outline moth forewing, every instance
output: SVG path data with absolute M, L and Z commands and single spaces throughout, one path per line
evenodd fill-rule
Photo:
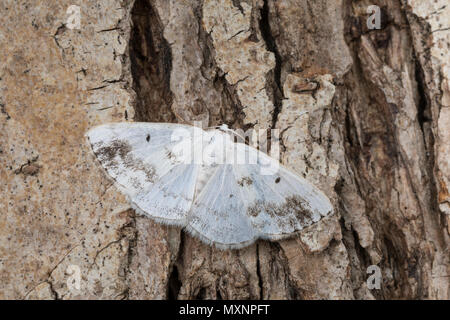
M 140 213 L 148 216 L 160 223 L 182 226 L 206 243 L 214 245 L 223 249 L 243 247 L 252 243 L 259 238 L 274 240 L 286 238 L 311 225 L 333 212 L 333 208 L 328 198 L 317 188 L 307 181 L 280 165 L 279 161 L 249 145 L 236 141 L 227 132 L 231 130 L 224 126 L 219 130 L 204 130 L 192 126 L 162 123 L 116 123 L 96 127 L 87 133 L 92 150 L 106 172 L 116 183 L 121 191 L 128 196 L 132 206 Z M 277 146 L 271 145 L 271 153 L 279 153 Z

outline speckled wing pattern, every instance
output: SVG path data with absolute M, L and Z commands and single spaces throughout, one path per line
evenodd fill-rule
M 204 130 L 184 125 L 161 123 L 119 123 L 103 125 L 92 129 L 86 134 L 95 155 L 108 174 L 116 183 L 121 191 L 127 195 L 133 207 L 140 213 L 148 216 L 161 223 L 181 226 L 204 242 L 222 249 L 239 248 L 249 245 L 259 238 L 273 240 L 284 239 L 317 222 L 324 217 L 333 213 L 333 208 L 328 198 L 318 189 L 310 183 L 296 175 L 265 154 L 250 146 L 240 143 L 226 144 L 232 146 L 236 154 L 244 154 L 257 160 L 251 163 L 215 163 L 209 164 L 180 161 L 177 146 L 196 144 L 194 130 Z M 228 135 L 217 129 L 213 134 L 205 135 L 202 140 L 213 154 L 219 155 L 222 147 L 212 136 L 218 136 L 228 139 Z M 274 162 L 278 165 L 278 170 L 270 175 L 261 175 L 261 167 Z M 174 132 L 180 128 L 192 134 L 182 136 L 178 141 L 172 141 Z
M 172 141 L 174 132 L 181 128 L 192 132 L 193 127 L 171 124 L 147 123 L 116 123 L 102 125 L 91 129 L 87 134 L 89 142 L 96 157 L 109 176 L 114 180 L 121 191 L 126 194 L 134 208 L 141 213 L 150 216 L 159 222 L 184 226 L 192 203 L 197 174 L 198 166 L 175 162 L 174 147 L 180 143 L 191 144 L 190 135 L 185 136 L 183 141 L 178 140 Z

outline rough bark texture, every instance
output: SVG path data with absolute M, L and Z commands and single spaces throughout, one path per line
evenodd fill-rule
M 61 299 L 91 298 L 96 299 L 390 299 L 394 298 L 449 299 L 450 158 L 450 7 L 447 0 L 353 0 L 81 0 L 81 30 L 66 28 L 66 10 L 74 1 L 2 0 L 0 8 L 0 298 Z M 196 119 L 210 126 L 226 123 L 235 128 L 276 128 L 281 130 L 282 162 L 323 190 L 334 203 L 337 214 L 294 238 L 278 242 L 261 241 L 242 250 L 221 251 L 205 245 L 177 228 L 162 226 L 134 213 L 126 201 L 97 166 L 82 136 L 89 128 L 105 122 L 124 121 L 192 122 Z M 368 31 L 366 7 L 372 3 L 382 8 L 382 29 Z M 368 265 L 378 265 L 382 273 L 381 290 L 369 290 L 366 284 Z M 78 265 L 82 274 L 80 290 L 67 287 L 68 266 Z

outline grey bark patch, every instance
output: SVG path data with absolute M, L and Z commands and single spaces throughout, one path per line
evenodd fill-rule
M 24 175 L 28 175 L 32 176 L 36 175 L 39 171 L 40 167 L 36 165 L 32 164 L 31 164 L 24 166 L 21 171 Z
M 38 174 L 41 167 L 40 165 L 35 162 L 38 160 L 39 156 L 36 156 L 25 164 L 21 165 L 21 166 L 13 172 L 16 174 L 22 174 L 26 176 L 34 176 Z M 2 152 L 0 149 L 0 153 Z

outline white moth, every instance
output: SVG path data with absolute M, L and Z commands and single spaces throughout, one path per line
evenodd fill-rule
M 279 240 L 288 237 L 333 213 L 333 208 L 328 198 L 316 187 L 279 164 L 279 162 L 260 151 L 243 143 L 237 143 L 229 134 L 230 129 L 222 126 L 218 129 L 203 130 L 193 126 L 163 123 L 116 123 L 102 125 L 91 129 L 87 134 L 90 145 L 100 163 L 122 192 L 127 195 L 131 204 L 136 211 L 164 224 L 181 226 L 204 242 L 222 249 L 240 248 L 251 244 L 259 238 L 273 240 Z

